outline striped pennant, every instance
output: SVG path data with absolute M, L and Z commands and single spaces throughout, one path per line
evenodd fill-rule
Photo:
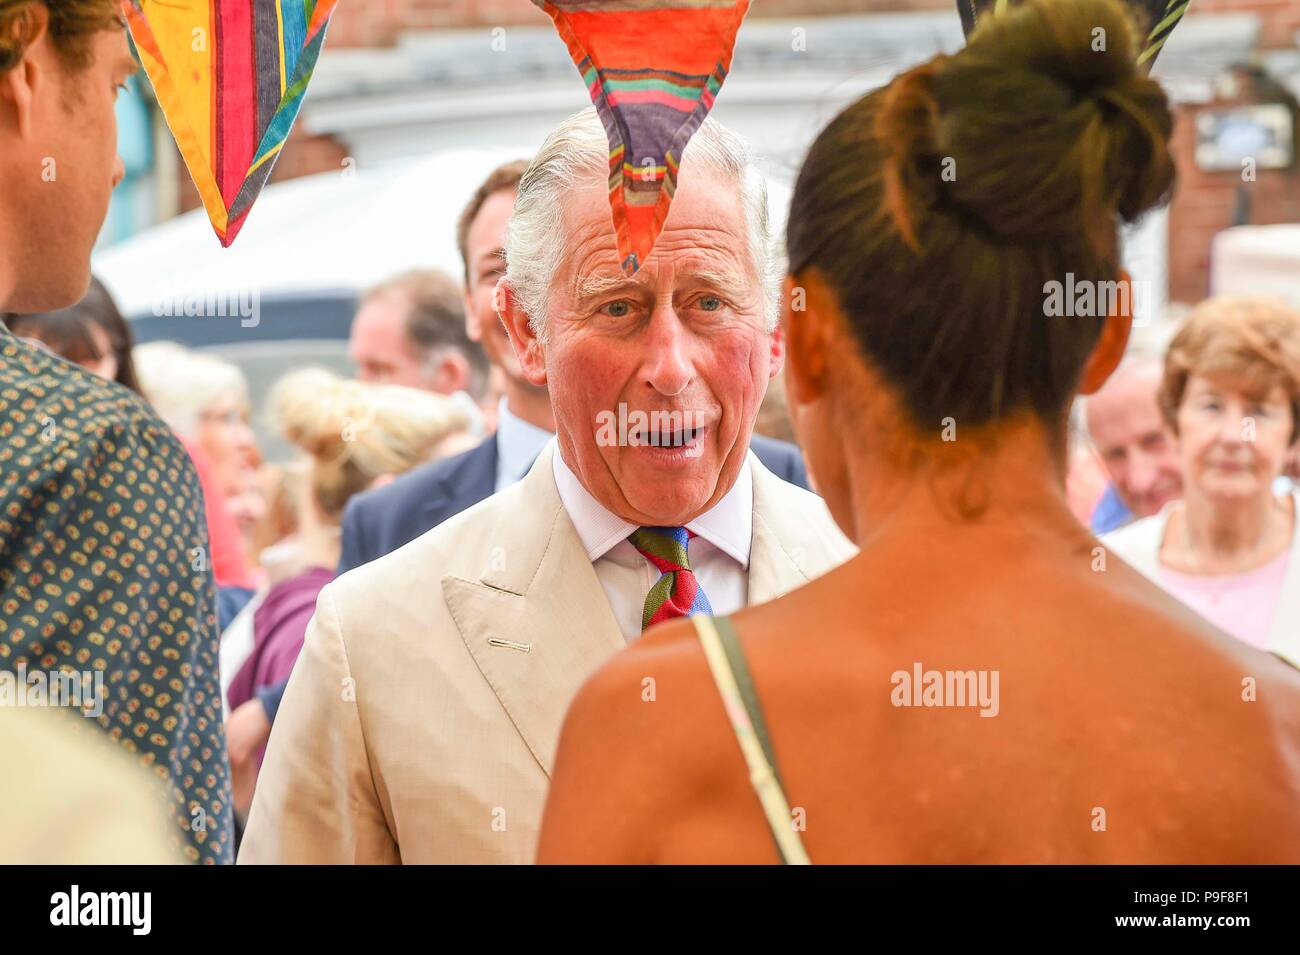
M 268 178 L 296 118 L 323 45 L 327 26 L 337 0 L 119 0 L 137 54 L 223 248 L 231 245 Z
M 1173 30 L 1181 20 L 1190 4 L 1190 0 L 1168 0 L 1162 16 L 1156 22 L 1148 36 L 1147 43 L 1138 60 L 1138 64 L 1148 64 L 1148 71 Z
M 533 0 L 554 22 L 602 120 L 610 146 L 609 188 L 612 215 L 623 271 L 634 274 L 651 251 L 667 216 L 676 187 L 681 156 L 686 144 L 707 115 L 730 69 L 737 31 L 747 11 L 750 0 Z
M 1148 71 L 1153 67 L 1156 58 L 1173 30 L 1181 20 L 1189 7 L 1191 0 L 1125 0 L 1137 16 L 1139 23 L 1152 25 L 1145 44 L 1137 60 L 1138 64 L 1146 66 Z M 969 36 L 985 15 L 1001 15 L 1019 0 L 956 0 L 965 35 Z

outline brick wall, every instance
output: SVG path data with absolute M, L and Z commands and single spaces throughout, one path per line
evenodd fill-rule
M 1197 115 L 1207 109 L 1218 109 L 1266 100 L 1277 101 L 1271 91 L 1258 91 L 1245 82 L 1235 98 L 1196 107 L 1180 108 L 1172 145 L 1180 169 L 1176 196 L 1170 207 L 1168 252 L 1170 299 L 1193 304 L 1208 295 L 1211 242 L 1216 233 L 1236 223 L 1237 205 L 1244 200 L 1248 214 L 1244 224 L 1263 225 L 1300 222 L 1300 162 L 1285 170 L 1257 170 L 1255 181 L 1244 181 L 1241 171 L 1206 172 L 1199 169 L 1194 160 Z
M 1252 13 L 1260 17 L 1262 25 L 1261 46 L 1268 48 L 1277 48 L 1295 46 L 1297 33 L 1300 33 L 1300 0 L 1193 0 L 1189 9 L 1192 13 Z

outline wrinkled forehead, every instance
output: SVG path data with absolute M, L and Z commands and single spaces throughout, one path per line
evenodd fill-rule
M 1103 388 L 1099 394 L 1106 397 L 1123 395 L 1122 400 L 1126 401 L 1149 395 L 1153 400 L 1160 386 L 1164 373 L 1163 362 L 1153 359 L 1122 363 Z
M 1087 398 L 1085 405 L 1087 427 L 1097 443 L 1123 443 L 1131 437 L 1135 431 L 1159 430 L 1163 425 L 1157 397 L 1160 380 L 1159 374 L 1151 375 L 1144 369 L 1133 369 L 1107 383 L 1099 392 Z
M 709 168 L 684 171 L 663 228 L 648 259 L 633 279 L 647 281 L 668 261 L 692 264 L 722 272 L 735 272 L 737 278 L 753 278 L 754 267 L 740 184 Z M 566 248 L 559 270 L 560 274 L 622 276 L 607 180 L 591 178 L 572 184 L 561 203 Z

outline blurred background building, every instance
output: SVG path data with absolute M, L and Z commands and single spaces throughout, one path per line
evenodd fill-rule
M 460 275 L 453 231 L 460 207 L 493 164 L 529 154 L 560 119 L 590 103 L 551 21 L 527 0 L 372 0 L 339 4 L 303 111 L 268 186 L 231 249 L 221 250 L 145 82 L 120 101 L 121 151 L 128 167 L 96 254 L 96 267 L 143 340 L 166 338 L 218 349 L 246 368 L 257 401 L 266 383 L 288 365 L 315 360 L 346 369 L 345 337 L 358 291 L 405 268 L 436 266 Z M 1300 90 L 1300 0 L 1193 0 L 1189 13 L 1162 53 L 1155 72 L 1178 105 L 1175 147 L 1182 177 L 1174 201 L 1130 233 L 1125 254 L 1130 270 L 1154 289 L 1150 319 L 1159 320 L 1170 303 L 1194 303 L 1214 291 L 1276 291 L 1300 301 L 1300 164 L 1295 160 Z M 957 50 L 964 41 L 953 0 L 754 0 L 713 115 L 749 140 L 770 180 L 776 221 L 782 224 L 793 175 L 813 135 L 848 102 L 936 52 Z M 257 299 L 256 323 L 211 316 L 213 299 Z M 189 317 L 177 306 L 188 295 L 199 299 L 201 315 Z

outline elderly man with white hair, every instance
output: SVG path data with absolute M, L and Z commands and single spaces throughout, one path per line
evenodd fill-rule
M 531 862 L 563 715 L 580 684 L 600 663 L 658 621 L 709 610 L 724 613 L 778 597 L 836 565 L 853 552 L 818 497 L 772 476 L 748 449 L 753 424 L 768 381 L 781 370 L 784 340 L 776 326 L 778 286 L 763 185 L 738 138 L 708 118 L 685 149 L 680 185 L 656 247 L 634 276 L 621 272 L 608 198 L 608 143 L 594 110 L 587 109 L 562 123 L 545 142 L 521 182 L 507 237 L 507 272 L 498 289 L 503 319 L 528 380 L 549 386 L 557 433 L 525 478 L 392 553 L 343 575 L 324 589 L 275 724 L 241 852 L 240 862 Z M 661 691 L 648 676 L 640 692 L 649 707 Z
M 1121 364 L 1098 392 L 1083 402 L 1087 431 L 1110 482 L 1092 517 L 1092 529 L 1099 534 L 1109 532 L 1133 520 L 1151 516 L 1182 495 L 1182 474 L 1173 437 L 1158 407 L 1157 396 L 1164 368 L 1164 353 L 1172 330 L 1167 326 L 1134 330 Z

